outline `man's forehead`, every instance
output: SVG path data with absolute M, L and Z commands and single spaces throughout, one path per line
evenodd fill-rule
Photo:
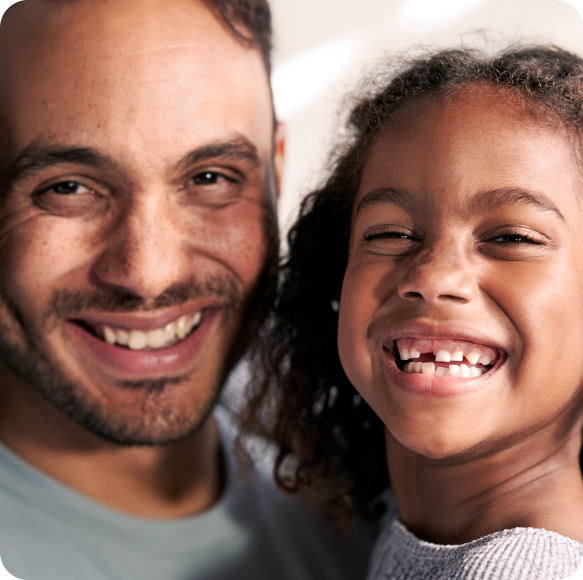
M 152 74 L 161 73 L 170 65 L 180 64 L 186 76 L 197 72 L 201 75 L 213 73 L 213 78 L 220 79 L 222 69 L 236 69 L 242 65 L 247 74 L 254 72 L 250 63 L 255 63 L 260 70 L 261 56 L 258 51 L 242 45 L 202 0 L 25 0 L 14 5 L 6 13 L 0 28 L 0 73 L 7 70 L 14 74 L 15 67 L 21 74 L 38 78 L 44 74 L 52 78 L 55 74 L 72 75 L 79 79 L 89 76 L 102 82 L 110 75 L 121 80 L 130 78 L 145 70 Z M 216 63 L 222 66 L 218 70 L 210 65 Z
M 79 49 L 96 44 L 101 46 L 104 54 L 110 52 L 139 51 L 141 46 L 146 51 L 151 51 L 156 44 L 167 45 L 169 32 L 177 44 L 197 40 L 208 41 L 221 30 L 225 35 L 219 41 L 225 46 L 239 44 L 206 2 L 198 0 L 24 0 L 13 5 L 5 13 L 0 41 L 20 39 L 19 46 L 27 45 L 37 47 L 43 42 L 53 45 L 66 44 L 68 40 L 77 41 Z
M 71 139 L 81 143 L 79 133 L 101 131 L 109 135 L 113 125 L 126 125 L 132 129 L 125 137 L 128 142 L 144 131 L 160 135 L 160 139 L 183 140 L 185 131 L 192 131 L 193 118 L 199 118 L 198 129 L 201 139 L 217 140 L 223 131 L 246 134 L 252 128 L 260 133 L 271 132 L 271 104 L 267 75 L 259 52 L 240 44 L 201 0 L 76 0 L 72 2 L 43 0 L 27 0 L 8 11 L 0 29 L 0 106 L 18 134 L 16 146 L 26 147 L 30 142 L 41 140 L 68 140 L 67 131 L 77 132 Z

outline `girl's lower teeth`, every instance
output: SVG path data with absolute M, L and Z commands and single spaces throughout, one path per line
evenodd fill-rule
M 488 368 L 462 364 L 460 365 L 437 366 L 432 362 L 409 362 L 404 365 L 401 372 L 429 375 L 455 377 L 478 377 L 489 370 Z

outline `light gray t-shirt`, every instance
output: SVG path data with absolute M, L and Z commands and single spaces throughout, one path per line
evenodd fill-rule
M 501 531 L 462 545 L 439 545 L 421 540 L 412 534 L 399 520 L 397 507 L 392 493 L 388 492 L 384 498 L 388 508 L 371 560 L 368 580 L 565 580 L 576 572 L 583 560 L 583 544 L 544 529 L 517 528 Z M 577 579 L 583 578 L 583 568 L 580 575 L 576 574 Z
M 365 577 L 368 557 L 374 540 L 372 527 L 358 525 L 344 534 L 337 534 L 328 522 L 296 498 L 278 493 L 266 479 L 255 477 L 254 483 L 240 481 L 231 474 L 221 500 L 209 510 L 193 517 L 171 520 L 154 520 L 129 516 L 105 507 L 66 487 L 30 466 L 0 444 L 0 556 L 6 569 L 16 577 L 25 580 L 309 580 L 357 580 Z M 219 420 L 223 437 L 225 418 Z

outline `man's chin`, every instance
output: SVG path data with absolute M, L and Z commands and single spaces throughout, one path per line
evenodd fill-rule
M 154 401 L 145 404 L 139 413 L 132 413 L 124 414 L 118 410 L 110 412 L 105 409 L 87 409 L 77 408 L 76 412 L 69 417 L 92 433 L 105 440 L 123 446 L 161 446 L 175 444 L 195 434 L 205 423 L 211 413 L 217 399 L 208 402 L 206 410 L 197 409 L 191 413 L 179 412 L 172 405 L 161 409 Z
M 61 363 L 45 355 L 45 349 L 35 349 L 24 352 L 2 343 L 0 338 L 0 358 L 11 371 L 26 385 L 39 395 L 62 415 L 64 421 L 72 421 L 104 440 L 126 446 L 154 446 L 167 445 L 181 441 L 197 432 L 204 424 L 219 396 L 225 373 L 220 367 L 216 373 L 192 373 L 180 376 L 131 379 L 120 379 L 109 374 L 106 369 L 89 371 L 77 366 L 74 373 L 65 371 Z
M 197 386 L 185 378 L 161 379 L 126 381 L 114 385 L 110 384 L 98 386 L 102 393 L 106 391 L 117 396 L 107 396 L 93 399 L 88 395 L 89 389 L 69 384 L 64 388 L 65 383 L 61 382 L 61 388 L 57 393 L 46 385 L 39 390 L 44 398 L 71 420 L 104 440 L 125 446 L 158 446 L 176 443 L 196 433 L 203 425 L 212 411 L 220 393 L 220 381 L 201 392 L 193 393 Z M 197 395 L 196 401 L 192 399 L 193 394 Z M 96 388 L 93 384 L 91 391 Z

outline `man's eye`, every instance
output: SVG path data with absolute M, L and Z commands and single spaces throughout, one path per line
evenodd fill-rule
M 95 191 L 83 185 L 78 182 L 72 181 L 67 181 L 55 184 L 44 190 L 42 193 L 51 192 L 61 195 L 88 194 L 94 195 Z
M 224 178 L 224 176 L 217 172 L 207 171 L 196 175 L 193 179 L 193 183 L 196 185 L 213 185 L 217 184 L 220 180 Z

